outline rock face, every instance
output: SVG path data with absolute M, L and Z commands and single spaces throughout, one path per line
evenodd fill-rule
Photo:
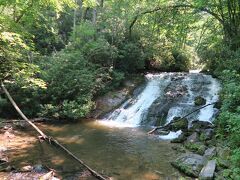
M 194 177 L 198 177 L 199 174 L 202 168 L 203 167 L 206 160 L 205 159 L 203 156 L 197 154 L 193 154 L 191 153 L 189 154 L 184 154 L 181 156 L 175 161 L 171 163 L 172 165 L 180 171 L 184 173 L 189 176 Z
M 199 180 L 211 180 L 213 179 L 216 166 L 216 160 L 210 160 L 212 161 L 208 161 L 208 162 L 202 169 L 199 175 Z
M 141 86 L 137 88 L 136 87 L 144 82 L 142 77 L 140 78 L 138 78 L 130 80 L 125 81 L 122 89 L 113 91 L 112 93 L 112 91 L 96 99 L 96 106 L 94 110 L 90 113 L 89 117 L 96 118 L 98 118 L 103 115 L 109 112 L 119 106 L 132 94 L 133 96 L 137 94 L 143 90 L 144 85 Z

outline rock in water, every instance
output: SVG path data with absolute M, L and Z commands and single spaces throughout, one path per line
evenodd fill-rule
M 213 124 L 207 121 L 203 121 L 196 120 L 192 121 L 191 126 L 192 127 L 188 130 L 193 131 L 199 131 L 205 129 L 213 128 L 215 126 Z
M 178 117 L 176 118 L 174 118 L 169 125 L 169 130 L 174 131 L 183 130 L 181 131 L 186 131 L 188 128 L 188 120 L 184 118 L 185 119 L 182 119 Z
M 208 161 L 208 162 L 202 169 L 199 175 L 199 179 L 202 180 L 211 180 L 213 179 L 216 166 L 216 160 L 210 160 L 212 161 Z
M 171 163 L 172 165 L 180 171 L 189 176 L 194 177 L 198 177 L 199 174 L 201 170 L 204 165 L 205 161 L 205 158 L 203 156 L 196 154 L 189 153 L 191 154 L 186 153 L 188 154 L 184 154 L 181 156 L 175 161 Z
M 204 97 L 199 96 L 195 98 L 194 103 L 196 106 L 201 106 L 206 104 L 206 99 L 202 98 Z

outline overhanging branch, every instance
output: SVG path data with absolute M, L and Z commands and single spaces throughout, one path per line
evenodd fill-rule
M 142 12 L 136 15 L 131 22 L 129 26 L 129 36 L 131 37 L 133 27 L 139 18 L 140 17 L 146 14 L 150 14 L 161 10 L 168 9 L 173 9 L 186 8 L 193 9 L 197 10 L 201 12 L 205 12 L 211 15 L 216 19 L 222 24 L 223 24 L 223 21 L 220 16 L 216 13 L 212 11 L 205 7 L 199 7 L 187 4 L 182 4 L 180 5 L 169 6 L 161 7 L 157 7 L 153 9 Z

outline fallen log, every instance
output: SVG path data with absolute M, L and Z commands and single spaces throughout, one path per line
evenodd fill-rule
M 91 168 L 87 165 L 80 159 L 77 157 L 65 147 L 60 143 L 52 137 L 48 136 L 41 131 L 38 127 L 25 116 L 13 99 L 8 91 L 5 87 L 2 81 L 1 82 L 1 86 L 4 92 L 8 98 L 11 103 L 22 118 L 26 121 L 41 135 L 41 139 L 46 141 L 51 145 L 53 144 L 61 149 L 69 155 L 83 166 L 90 171 L 92 175 L 96 177 L 98 179 L 103 180 L 107 180 L 110 178 L 103 176 Z
M 158 126 L 153 129 L 147 133 L 150 134 L 151 134 L 155 132 L 156 130 L 161 129 L 167 128 L 169 126 L 173 123 L 177 121 L 179 121 L 187 117 L 195 112 L 196 112 L 206 107 L 217 103 L 215 101 L 214 103 L 210 103 L 199 108 L 198 108 L 184 116 L 180 118 L 173 122 L 171 122 L 163 126 Z

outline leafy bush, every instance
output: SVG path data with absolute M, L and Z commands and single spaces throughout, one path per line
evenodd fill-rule
M 56 117 L 56 112 L 58 112 L 58 118 L 62 117 L 63 118 L 79 118 L 83 117 L 91 110 L 92 98 L 96 88 L 97 84 L 98 68 L 94 65 L 84 59 L 81 53 L 77 52 L 73 52 L 69 53 L 62 52 L 55 56 L 54 56 L 49 60 L 50 62 L 42 78 L 47 82 L 46 102 L 51 102 L 51 104 L 43 105 L 41 115 L 45 115 L 52 116 Z M 72 107 L 72 110 L 69 108 Z
M 140 44 L 133 42 L 124 42 L 119 48 L 119 55 L 116 61 L 116 68 L 120 70 L 120 71 L 132 73 L 133 72 L 137 72 L 137 71 L 145 69 L 145 57 L 142 49 L 140 45 Z

